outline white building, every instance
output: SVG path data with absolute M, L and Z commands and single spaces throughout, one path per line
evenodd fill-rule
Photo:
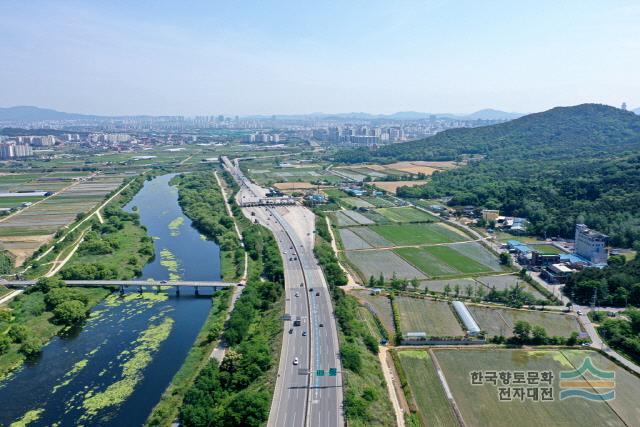
M 590 229 L 584 224 L 577 224 L 575 232 L 575 253 L 580 256 L 588 260 L 592 263 L 598 265 L 607 264 L 608 254 L 605 246 L 608 238 L 608 236 L 596 231 Z

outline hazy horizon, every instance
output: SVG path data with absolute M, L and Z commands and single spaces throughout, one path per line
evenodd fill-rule
M 482 109 L 527 113 L 589 102 L 619 106 L 625 101 L 631 110 L 640 107 L 640 84 L 636 75 L 640 65 L 640 39 L 636 24 L 640 19 L 640 3 L 618 0 L 604 4 L 595 1 L 539 2 L 529 6 L 505 1 L 486 4 L 464 1 L 453 4 L 444 1 L 336 2 L 309 5 L 291 1 L 230 3 L 198 2 L 187 5 L 152 1 L 95 3 L 75 1 L 40 1 L 27 2 L 7 1 L 0 5 L 4 25 L 0 29 L 0 52 L 5 66 L 0 69 L 0 106 L 30 105 L 73 113 L 101 115 L 271 115 L 363 112 L 380 115 L 407 111 L 466 115 Z

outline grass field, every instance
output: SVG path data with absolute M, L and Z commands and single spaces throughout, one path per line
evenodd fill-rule
M 553 245 L 549 244 L 533 244 L 529 246 L 534 250 L 536 250 L 542 254 L 564 254 L 565 252 Z
M 577 350 L 538 350 L 534 351 L 502 349 L 498 350 L 470 349 L 462 349 L 450 350 L 441 349 L 432 351 L 442 369 L 448 385 L 468 427 L 510 427 L 514 425 L 525 427 L 538 427 L 548 425 L 575 427 L 589 426 L 614 427 L 626 425 L 617 416 L 623 417 L 627 425 L 638 425 L 638 413 L 637 396 L 640 380 L 625 372 L 620 368 L 614 367 L 617 377 L 624 377 L 620 380 L 620 388 L 616 387 L 618 396 L 612 405 L 601 401 L 590 401 L 578 398 L 559 400 L 559 387 L 558 380 L 560 371 L 573 370 L 580 365 L 586 356 L 590 356 L 597 367 L 608 368 L 613 365 L 596 352 Z M 554 375 L 553 383 L 555 400 L 547 402 L 521 401 L 502 402 L 498 400 L 498 388 L 492 384 L 470 385 L 470 372 L 483 370 L 502 371 L 552 371 Z
M 434 244 L 456 242 L 466 240 L 466 237 L 447 227 L 437 223 L 431 224 L 414 224 L 392 225 L 377 225 L 370 228 L 386 239 L 398 245 L 411 245 Z
M 368 208 L 372 208 L 375 206 L 374 205 L 360 198 L 356 197 L 346 197 L 340 199 L 340 203 L 345 205 L 346 207 L 351 208 L 361 208 L 359 207 Z
M 395 330 L 393 322 L 393 318 L 391 306 L 389 299 L 385 296 L 377 295 L 379 296 L 371 295 L 368 290 L 354 290 L 352 293 L 360 302 L 366 305 L 377 314 L 376 315 L 380 320 L 390 337 L 393 334 Z
M 580 327 L 575 317 L 558 313 L 554 313 L 541 311 L 519 310 L 504 308 L 485 307 L 468 304 L 467 307 L 482 330 L 486 331 L 489 336 L 500 335 L 507 337 L 513 336 L 512 330 L 516 321 L 523 320 L 529 322 L 530 324 L 544 327 L 549 336 L 561 336 L 566 337 L 570 336 L 572 332 L 581 332 Z
M 448 399 L 447 398 L 442 387 L 429 352 L 424 350 L 406 350 L 398 352 L 399 358 L 406 375 L 411 392 L 417 406 L 419 418 L 423 426 L 446 427 L 457 427 L 458 424 Z
M 404 248 L 394 249 L 395 252 L 414 266 L 432 278 L 444 278 L 442 277 L 491 272 L 491 268 L 467 257 L 447 246 L 430 246 L 432 247 L 412 248 Z
M 410 332 L 426 332 L 428 336 L 442 337 L 445 336 L 464 336 L 465 334 L 452 311 L 447 302 L 417 298 L 403 297 L 396 297 L 394 303 L 400 315 L 400 325 L 403 333 Z
M 346 193 L 339 189 L 335 188 L 324 188 L 326 189 L 322 189 L 322 192 L 326 194 L 329 197 L 338 198 L 349 197 Z
M 377 209 L 377 212 L 381 214 L 391 221 L 399 223 L 412 222 L 435 222 L 440 221 L 435 216 L 420 210 L 413 207 L 399 207 L 397 208 L 383 208 Z

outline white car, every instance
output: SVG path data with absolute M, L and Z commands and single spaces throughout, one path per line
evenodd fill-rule
M 293 360 L 293 365 L 297 365 L 299 364 L 299 360 L 298 357 L 295 357 Z

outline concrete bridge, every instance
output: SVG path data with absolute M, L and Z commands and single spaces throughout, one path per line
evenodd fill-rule
M 72 287 L 100 287 L 115 286 L 119 287 L 122 293 L 126 287 L 138 287 L 141 291 L 143 288 L 154 287 L 158 290 L 162 290 L 162 287 L 174 287 L 179 294 L 180 288 L 187 287 L 194 287 L 197 295 L 199 287 L 210 287 L 217 288 L 242 286 L 238 283 L 215 281 L 186 281 L 154 280 L 150 279 L 148 280 L 65 280 L 66 285 Z M 9 281 L 0 280 L 0 285 L 13 288 L 27 288 L 36 284 L 37 280 L 7 280 Z

